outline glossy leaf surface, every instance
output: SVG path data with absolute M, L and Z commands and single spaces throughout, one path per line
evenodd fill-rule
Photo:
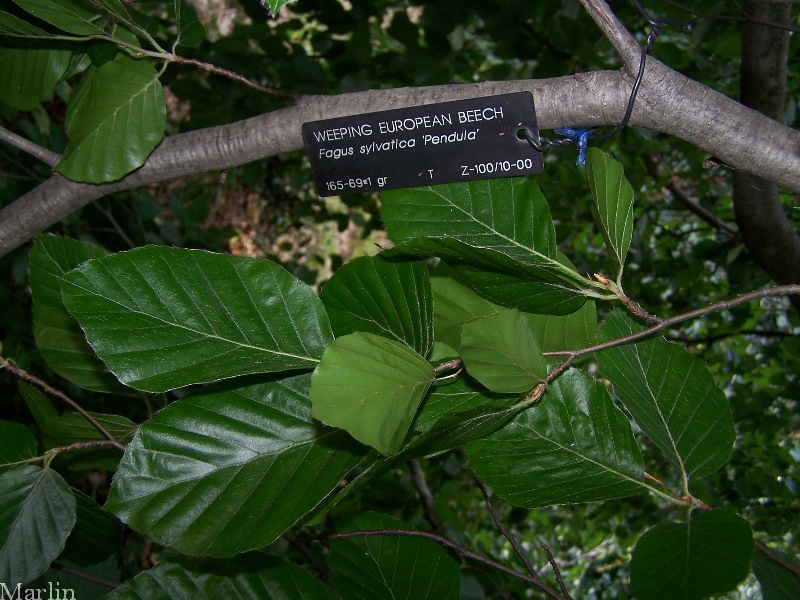
M 360 330 L 404 342 L 424 357 L 428 355 L 433 343 L 433 307 L 430 284 L 426 262 L 420 260 L 386 259 L 379 255 L 375 257 L 361 257 L 340 268 L 323 287 L 320 297 L 327 310 L 334 333 L 338 338 Z
M 51 563 L 62 551 L 76 520 L 75 499 L 69 486 L 61 476 L 50 468 L 41 468 L 28 465 L 11 470 L 0 475 L 0 581 L 6 584 L 10 590 L 19 583 L 26 584 L 45 572 Z
M 593 211 L 606 244 L 614 279 L 618 285 L 620 284 L 626 256 L 632 239 L 633 221 L 633 189 L 624 176 L 622 165 L 604 152 L 596 148 L 588 148 L 587 173 L 593 197 Z
M 642 430 L 686 477 L 699 478 L 714 472 L 728 460 L 735 436 L 729 402 L 702 361 L 688 353 L 683 347 L 670 343 L 659 337 L 615 347 L 598 353 L 598 365 L 600 372 L 614 384 L 614 392 L 631 414 Z M 606 319 L 601 328 L 601 339 L 612 340 L 644 329 L 624 313 L 616 311 Z
M 161 247 L 144 247 L 86 263 L 66 276 L 63 293 L 66 307 L 77 318 L 94 350 L 119 379 L 131 387 L 154 392 L 251 373 L 313 368 L 332 337 L 327 316 L 319 299 L 312 290 L 281 267 L 268 261 Z
M 321 426 L 311 418 L 311 406 L 307 397 L 310 376 L 306 375 L 241 387 L 221 386 L 171 403 L 141 428 L 127 449 L 115 477 L 106 509 L 120 516 L 126 523 L 157 541 L 191 555 L 227 556 L 267 545 L 316 508 L 364 454 L 364 448 L 354 443 L 345 432 Z
M 636 597 L 645 600 L 695 600 L 733 590 L 749 574 L 754 548 L 751 529 L 747 521 L 728 511 L 714 510 L 694 513 L 689 523 L 663 523 L 651 529 L 640 538 L 633 552 L 630 566 L 632 590 Z
M 94 353 L 77 321 L 67 310 L 63 302 L 61 286 L 65 274 L 85 261 L 107 255 L 104 250 L 94 245 L 74 240 L 52 236 L 38 236 L 34 244 L 30 259 L 30 283 L 33 302 L 34 334 L 38 350 L 53 370 L 82 388 L 105 392 L 121 391 L 125 389 Z
M 312 401 L 314 417 L 330 425 L 344 429 L 360 442 L 371 446 L 386 454 L 392 454 L 400 448 L 423 398 L 434 379 L 433 367 L 418 354 L 404 344 L 368 333 L 355 333 L 336 339 L 327 349 L 313 376 L 310 396 Z
M 571 369 L 551 383 L 541 401 L 516 417 L 510 424 L 488 437 L 468 444 L 468 455 L 475 472 L 499 495 L 516 505 L 533 508 L 551 505 L 605 500 L 634 494 L 644 491 L 642 458 L 628 421 L 616 407 L 603 386 L 580 371 Z
M 256 553 L 251 553 L 225 560 L 193 559 L 185 557 L 171 558 L 161 561 L 151 569 L 144 571 L 104 597 L 109 600 L 148 600 L 158 598 L 168 598 L 172 600 L 251 600 L 256 598 L 260 600 L 328 600 L 333 597 L 325 586 L 302 568 L 273 556 Z
M 73 0 L 13 0 L 19 7 L 38 18 L 66 32 L 80 36 L 86 36 L 102 34 L 104 29 L 96 23 L 99 19 L 98 14 L 90 9 L 88 4 Z
M 331 581 L 341 592 L 344 597 L 355 600 L 383 600 L 390 598 L 401 600 L 458 600 L 460 590 L 460 568 L 437 543 L 429 540 L 398 535 L 381 535 L 334 539 L 331 544 L 330 565 L 333 571 Z M 350 530 L 406 529 L 399 520 L 385 515 L 366 513 L 354 519 Z
M 523 314 L 519 311 L 506 309 L 497 313 L 472 321 L 464 326 L 462 332 L 461 355 L 468 373 L 493 392 L 507 393 L 531 391 L 539 382 L 543 382 L 547 374 L 547 364 Z
M 69 105 L 66 123 L 70 142 L 56 167 L 57 171 L 72 181 L 99 183 L 116 180 L 142 165 L 151 152 L 162 139 L 166 122 L 166 113 L 164 92 L 155 69 L 149 62 L 132 58 L 124 53 L 119 53 L 113 60 L 90 70 Z M 136 123 L 136 127 L 130 127 L 129 123 Z

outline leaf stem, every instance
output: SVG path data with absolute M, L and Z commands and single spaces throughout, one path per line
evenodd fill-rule
M 646 338 L 662 330 L 690 320 L 703 317 L 712 313 L 728 309 L 766 297 L 792 295 L 800 295 L 800 285 L 792 284 L 757 290 L 740 295 L 733 299 L 716 302 L 702 308 L 697 309 L 668 318 L 663 319 L 655 325 L 638 332 L 605 342 L 579 349 L 542 352 L 544 356 L 567 356 L 573 359 L 588 354 L 633 342 Z
M 379 530 L 368 530 L 333 534 L 330 539 L 341 539 L 357 537 L 399 535 L 428 539 L 436 542 L 445 547 L 454 551 L 468 559 L 475 561 L 526 582 L 534 586 L 554 600 L 561 600 L 561 596 L 541 580 L 518 572 L 506 566 L 477 554 L 464 547 L 459 545 L 440 535 L 428 532 L 411 530 L 395 529 L 383 529 Z
M 0 368 L 4 368 L 19 378 L 35 385 L 50 394 L 60 399 L 76 410 L 90 423 L 115 447 L 124 452 L 125 446 L 117 440 L 91 415 L 84 409 L 74 401 L 63 393 L 53 388 L 43 381 L 14 365 L 8 360 L 0 355 Z

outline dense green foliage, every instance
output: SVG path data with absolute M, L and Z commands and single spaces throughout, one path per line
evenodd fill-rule
M 611 154 L 590 147 L 586 169 L 575 166 L 572 150 L 550 150 L 542 176 L 463 183 L 323 201 L 315 196 L 302 156 L 289 155 L 231 171 L 222 182 L 209 177 L 121 195 L 85 208 L 28 248 L 3 258 L 0 329 L 3 362 L 0 436 L 0 583 L 42 588 L 56 579 L 80 598 L 103 597 L 109 590 L 48 567 L 69 566 L 121 585 L 109 598 L 389 598 L 562 597 L 557 573 L 577 597 L 699 598 L 731 592 L 793 599 L 800 585 L 796 553 L 800 344 L 786 298 L 771 297 L 718 309 L 629 343 L 617 343 L 671 316 L 769 284 L 736 238 L 685 213 L 664 190 L 676 185 L 726 221 L 732 220 L 724 178 L 701 169 L 698 150 L 640 129 L 614 140 Z M 141 165 L 163 134 L 227 122 L 283 106 L 288 99 L 232 84 L 193 66 L 168 63 L 167 51 L 211 62 L 285 93 L 335 93 L 380 87 L 561 75 L 615 63 L 578 3 L 445 1 L 405 6 L 369 1 L 268 2 L 275 19 L 256 1 L 241 1 L 245 16 L 231 31 L 207 33 L 186 3 L 129 4 L 115 0 L 17 0 L 0 18 L 0 117 L 5 127 L 62 154 L 55 170 L 79 182 L 111 181 Z M 656 48 L 661 59 L 726 93 L 735 91 L 736 24 L 708 19 L 690 35 L 665 33 Z M 16 150 L 7 150 L 0 199 L 8 203 L 49 171 Z M 354 247 L 384 228 L 395 248 L 343 263 L 363 249 L 332 258 L 337 233 L 349 231 Z M 536 569 L 527 573 L 491 519 L 495 508 Z M 63 391 L 88 413 L 22 378 L 11 376 L 17 365 Z M 244 218 L 219 216 L 254 197 L 259 202 Z M 319 241 L 309 247 L 288 236 L 301 226 Z M 239 256 L 246 239 L 263 245 L 258 258 Z M 638 24 L 638 12 L 621 4 L 619 18 Z M 303 249 L 282 254 L 279 238 Z M 679 10 L 657 4 L 669 16 L 686 18 Z M 726 2 L 705 9 L 723 15 Z

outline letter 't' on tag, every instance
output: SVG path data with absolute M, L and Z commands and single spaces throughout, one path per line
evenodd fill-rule
M 517 176 L 543 172 L 542 154 L 534 150 L 522 134 L 524 129 L 535 139 L 539 139 L 532 94 L 528 92 L 515 93 L 419 106 L 304 123 L 302 131 L 319 195 L 326 196 L 438 184 L 470 180 Z

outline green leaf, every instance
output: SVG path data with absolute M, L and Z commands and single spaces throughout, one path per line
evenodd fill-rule
M 717 387 L 711 374 L 703 362 L 690 354 L 681 346 L 667 342 L 661 337 L 615 347 L 598 353 L 597 359 L 599 371 L 613 383 L 615 394 L 631 414 L 640 428 L 681 472 L 684 478 L 698 478 L 711 474 L 728 461 L 735 437 L 729 402 L 723 392 Z M 624 313 L 615 310 L 601 326 L 601 340 L 609 341 L 644 329 Z
M 95 500 L 80 492 L 72 489 L 76 502 L 76 523 L 67 541 L 63 552 L 59 558 L 68 560 L 80 566 L 88 566 L 102 561 L 106 559 L 117 551 L 122 540 L 122 529 L 120 523 L 110 515 L 102 510 Z
M 535 406 L 519 414 L 510 424 L 488 437 L 471 443 L 467 448 L 469 458 L 474 470 L 496 493 L 515 505 L 534 508 L 558 504 L 570 504 L 611 499 L 639 493 L 645 490 L 642 458 L 627 419 L 614 404 L 602 384 L 575 369 L 571 369 L 550 384 L 542 400 Z
M 562 287 L 566 298 L 580 294 L 592 294 L 607 298 L 608 292 L 601 286 L 582 277 L 559 260 L 554 227 L 547 203 L 536 185 L 524 178 L 499 179 L 464 182 L 431 187 L 386 191 L 382 197 L 382 214 L 389 236 L 397 245 L 398 251 L 428 255 L 465 262 L 483 269 L 498 270 L 530 280 L 547 282 Z
M 491 391 L 504 393 L 525 392 L 532 390 L 538 383 L 544 381 L 547 374 L 547 364 L 523 314 L 515 309 L 507 310 L 472 321 L 464 326 L 461 347 L 461 355 L 468 373 Z
M 106 596 L 106 600 L 138 600 L 164 598 L 175 600 L 220 599 L 229 600 L 329 600 L 333 597 L 326 586 L 300 567 L 275 557 L 257 553 L 250 553 L 225 560 L 195 559 L 187 557 L 178 557 L 162 560 L 152 568 L 142 572 Z
M 178 38 L 177 42 L 181 45 L 189 47 L 199 45 L 205 38 L 206 32 L 204 27 L 199 21 L 194 7 L 186 1 L 180 0 L 175 0 L 174 6 L 175 10 L 175 16 L 178 32 Z
M 70 488 L 63 478 L 51 469 L 32 466 L 25 466 L 0 474 L 0 582 L 6 583 L 9 589 L 16 587 L 18 583 L 25 584 L 35 579 L 43 573 L 62 551 L 76 520 L 75 500 Z
M 144 247 L 86 262 L 64 278 L 63 293 L 65 306 L 77 318 L 94 350 L 119 379 L 131 387 L 154 392 L 246 374 L 313 368 L 332 337 L 324 307 L 312 290 L 281 267 L 269 261 L 163 247 Z
M 14 464 L 31 459 L 37 455 L 37 449 L 36 440 L 28 427 L 18 423 L 0 420 L 0 440 L 4 440 L 0 447 L 0 474 L 9 470 L 15 468 Z
M 33 305 L 34 334 L 38 349 L 49 366 L 61 376 L 86 389 L 108 392 L 120 392 L 126 390 L 97 357 L 87 341 L 77 321 L 65 308 L 62 297 L 61 287 L 65 274 L 85 261 L 106 255 L 104 250 L 91 244 L 53 236 L 37 236 L 30 257 L 30 282 Z
M 400 600 L 458 600 L 460 592 L 460 570 L 458 564 L 450 558 L 441 546 L 430 540 L 398 535 L 377 535 L 334 539 L 331 543 L 330 565 L 332 569 L 331 581 L 345 598 L 356 600 L 384 600 L 388 598 Z M 392 517 L 371 513 L 363 513 L 353 520 L 350 530 L 357 531 L 388 529 L 406 529 L 403 523 Z
M 19 37 L 45 39 L 53 37 L 52 34 L 7 12 L 0 10 L 0 35 L 6 35 L 14 37 Z
M 421 401 L 434 379 L 433 368 L 425 359 L 404 344 L 372 334 L 359 332 L 336 339 L 327 349 L 313 376 L 310 396 L 312 401 L 314 417 L 330 425 L 344 429 L 357 440 L 373 447 L 385 454 L 392 454 L 400 449 Z
M 262 0 L 262 4 L 268 7 L 272 15 L 276 16 L 281 8 L 290 2 L 290 0 Z
M 358 258 L 339 269 L 323 287 L 320 297 L 327 310 L 334 333 L 338 338 L 358 331 L 367 332 L 405 343 L 421 355 L 427 356 L 433 344 L 433 309 L 430 282 L 425 261 L 397 259 L 392 260 L 379 256 Z
M 775 561 L 770 559 L 761 552 L 756 552 L 753 558 L 752 569 L 760 584 L 763 600 L 795 600 L 800 597 L 800 577 L 795 573 L 800 572 L 800 565 L 785 553 L 774 549 L 770 549 L 784 564 Z M 794 572 L 790 570 L 783 564 L 793 566 Z
M 18 387 L 22 397 L 42 433 L 43 444 L 46 449 L 54 448 L 80 442 L 107 439 L 84 416 L 76 412 L 71 412 L 59 415 L 57 410 L 46 396 L 39 389 L 28 383 L 20 381 Z M 103 414 L 89 411 L 90 415 L 114 437 L 123 444 L 133 435 L 137 425 L 127 418 L 122 416 Z
M 229 556 L 270 544 L 289 528 L 314 512 L 342 479 L 360 460 L 366 452 L 341 431 L 324 427 L 312 420 L 310 402 L 307 397 L 311 376 L 305 375 L 240 387 L 216 386 L 168 405 L 141 428 L 127 449 L 112 484 L 111 494 L 105 508 L 120 517 L 133 528 L 181 552 L 194 555 Z
M 66 32 L 81 36 L 104 34 L 103 28 L 94 22 L 100 18 L 96 11 L 91 10 L 88 5 L 78 0 L 13 0 L 19 7 L 38 18 Z
M 613 277 L 620 288 L 626 254 L 631 242 L 633 226 L 633 189 L 624 176 L 622 165 L 604 152 L 596 148 L 589 148 L 587 152 L 587 171 L 593 199 L 593 211 L 605 242 L 611 263 Z
M 166 122 L 166 113 L 164 92 L 154 67 L 144 60 L 137 60 L 124 53 L 120 53 L 111 61 L 91 69 L 78 90 L 68 108 L 66 122 L 70 142 L 56 167 L 57 171 L 70 180 L 91 183 L 101 183 L 116 180 L 142 165 L 151 152 L 162 139 Z
M 633 552 L 630 567 L 632 593 L 642 600 L 693 600 L 733 590 L 749 574 L 754 548 L 751 529 L 747 521 L 728 511 L 715 510 L 704 512 L 695 512 L 688 523 L 666 523 L 658 525 L 647 532 L 640 538 Z
M 3 91 L 0 101 L 18 110 L 31 110 L 39 104 L 44 96 L 51 92 L 55 86 L 69 69 L 73 53 L 69 50 L 37 48 L 33 46 L 34 42 L 26 42 L 10 47 L 0 47 L 0 87 Z
M 414 430 L 420 432 L 427 431 L 437 426 L 437 422 L 447 415 L 464 414 L 474 409 L 482 407 L 486 408 L 493 407 L 498 411 L 506 409 L 518 398 L 518 394 L 497 394 L 488 392 L 468 377 L 461 376 L 442 383 L 438 383 L 431 387 L 420 408 L 413 425 Z
M 464 325 L 477 319 L 501 312 L 504 308 L 477 294 L 474 290 L 458 281 L 455 272 L 443 262 L 434 271 L 431 280 L 432 291 L 434 302 L 434 321 L 436 338 L 454 348 L 459 349 L 461 345 L 461 332 Z M 542 351 L 551 351 L 581 348 L 595 343 L 597 334 L 597 315 L 594 300 L 584 301 L 577 311 L 567 315 L 524 314 Z

